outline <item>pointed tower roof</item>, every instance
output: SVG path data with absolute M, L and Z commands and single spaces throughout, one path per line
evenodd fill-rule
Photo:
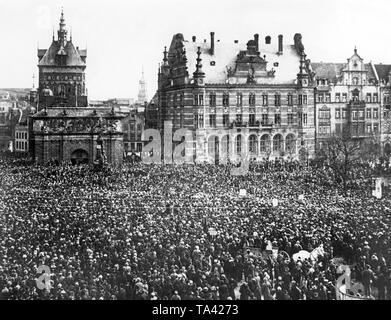
M 62 9 L 59 25 L 58 34 L 58 39 L 56 40 L 53 39 L 51 46 L 46 50 L 38 49 L 38 56 L 40 59 L 38 66 L 56 66 L 56 55 L 66 56 L 65 61 L 65 66 L 77 66 L 84 67 L 86 66 L 85 59 L 87 54 L 85 50 L 79 50 L 75 48 L 71 41 L 67 41 L 67 33 L 64 15 L 64 13 Z
M 138 98 L 137 100 L 138 102 L 144 104 L 142 103 L 147 102 L 147 97 L 146 84 L 144 76 L 144 70 L 142 66 L 142 73 L 141 78 L 139 81 L 139 87 Z

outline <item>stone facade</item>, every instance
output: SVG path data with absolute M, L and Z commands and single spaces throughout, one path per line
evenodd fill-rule
M 114 107 L 102 106 L 88 107 L 85 84 L 86 52 L 73 46 L 71 38 L 68 42 L 64 17 L 62 12 L 60 22 L 57 41 L 53 40 L 51 47 L 44 51 L 38 49 L 39 63 L 38 111 L 30 118 L 29 129 L 32 142 L 31 152 L 37 163 L 43 164 L 50 161 L 80 163 L 92 163 L 106 160 L 109 163 L 121 163 L 123 159 L 123 138 L 122 121 L 124 116 L 115 111 Z
M 267 38 L 261 47 L 258 34 L 244 45 L 234 41 L 230 43 L 223 43 L 214 39 L 212 32 L 210 42 L 197 42 L 194 36 L 191 41 L 185 40 L 182 34 L 175 35 L 168 50 L 164 50 L 163 62 L 159 70 L 157 99 L 158 113 L 156 126 L 163 132 L 165 120 L 172 121 L 174 131 L 180 128 L 185 128 L 197 132 L 193 143 L 197 156 L 197 160 L 206 161 L 224 161 L 228 159 L 235 161 L 239 159 L 243 151 L 252 159 L 259 160 L 267 158 L 287 158 L 304 160 L 314 155 L 315 148 L 314 133 L 314 88 L 313 75 L 310 71 L 309 61 L 306 57 L 300 34 L 296 34 L 292 44 L 284 45 L 282 34 L 274 43 Z
M 377 74 L 375 65 L 371 63 L 366 64 L 354 49 L 354 53 L 347 61 L 347 63 L 312 63 L 311 65 L 317 81 L 317 86 L 315 102 L 316 106 L 316 127 L 317 145 L 321 150 L 324 140 L 334 134 L 338 135 L 347 133 L 353 138 L 362 139 L 378 139 L 380 148 L 380 138 L 382 118 L 381 93 L 380 83 Z
M 45 163 L 50 161 L 67 162 L 78 162 L 93 163 L 97 158 L 97 146 L 99 136 L 102 140 L 103 153 L 109 163 L 121 163 L 123 158 L 123 136 L 121 122 L 123 116 L 115 114 L 112 109 L 102 108 L 98 110 L 90 108 L 74 108 L 70 109 L 52 108 L 39 112 L 32 116 L 32 132 L 34 139 L 34 154 L 36 162 L 41 163 Z

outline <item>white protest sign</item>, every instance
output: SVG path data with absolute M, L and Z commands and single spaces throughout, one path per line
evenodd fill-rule
M 246 189 L 240 189 L 239 194 L 239 196 L 245 197 L 247 194 L 247 193 Z
M 277 207 L 278 205 L 278 200 L 274 198 L 272 201 L 273 207 Z
M 217 231 L 213 228 L 209 228 L 208 231 L 211 236 L 216 236 L 217 235 Z

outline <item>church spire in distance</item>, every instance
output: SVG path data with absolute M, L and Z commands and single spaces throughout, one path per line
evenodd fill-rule
M 138 99 L 137 98 L 138 103 L 143 104 L 148 101 L 147 100 L 146 83 L 144 77 L 144 70 L 142 67 L 142 74 L 141 78 L 139 82 L 139 86 Z

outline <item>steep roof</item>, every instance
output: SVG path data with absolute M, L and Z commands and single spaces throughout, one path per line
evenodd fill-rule
M 315 76 L 318 78 L 326 79 L 335 80 L 340 76 L 343 69 L 345 65 L 344 63 L 326 63 L 320 62 L 322 63 L 311 63 L 311 66 L 314 73 L 315 71 Z
M 334 82 L 338 79 L 338 77 L 342 75 L 342 71 L 345 70 L 346 64 L 344 63 L 325 63 L 321 62 L 319 63 L 311 63 L 312 70 L 316 73 L 315 74 L 316 78 L 327 79 L 328 79 Z M 369 79 L 373 78 L 375 79 L 376 77 L 372 68 L 371 64 L 364 64 L 365 68 L 365 69 L 368 73 L 368 77 Z
M 202 63 L 202 70 L 205 74 L 205 83 L 213 83 L 217 84 L 226 83 L 227 77 L 227 69 L 232 68 L 234 70 L 238 54 L 242 51 L 248 50 L 245 42 L 241 42 L 235 43 L 233 40 L 232 43 L 215 41 L 213 56 L 210 51 L 210 43 L 206 42 L 194 42 L 185 40 L 183 43 L 186 51 L 187 64 L 190 77 L 192 77 L 196 68 L 197 50 L 200 46 Z M 259 50 L 261 57 L 266 56 L 267 66 L 267 70 L 275 69 L 275 73 L 274 77 L 256 77 L 257 83 L 272 84 L 294 84 L 297 78 L 299 72 L 300 58 L 294 46 L 295 45 L 283 45 L 283 54 L 278 55 L 278 43 L 264 44 L 260 42 Z M 273 65 L 278 62 L 278 66 Z
M 76 66 L 85 67 L 86 65 L 82 58 L 86 56 L 86 50 L 77 50 L 71 41 L 68 41 L 65 46 L 64 50 L 66 54 L 66 66 Z M 61 47 L 59 41 L 53 41 L 51 45 L 40 60 L 38 66 L 57 66 L 55 58 Z M 42 49 L 38 49 L 38 57 L 43 53 Z
M 379 77 L 379 80 L 384 80 L 387 82 L 388 82 L 388 78 L 389 74 L 391 71 L 391 65 L 381 64 L 376 64 L 374 65 L 377 73 Z

